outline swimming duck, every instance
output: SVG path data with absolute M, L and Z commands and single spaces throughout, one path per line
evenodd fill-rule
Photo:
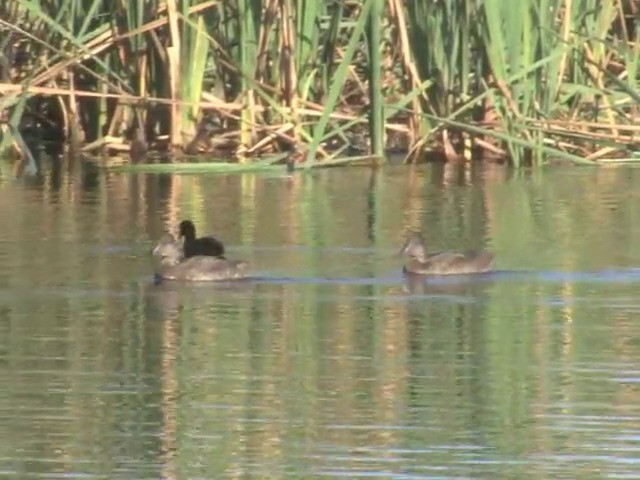
M 425 250 L 424 239 L 420 233 L 411 233 L 398 254 L 408 256 L 408 260 L 402 269 L 406 273 L 422 275 L 444 275 L 463 274 L 482 273 L 490 270 L 493 259 L 493 253 L 487 250 L 473 251 L 464 253 L 450 252 L 443 252 L 431 255 L 427 255 Z
M 198 255 L 220 257 L 224 257 L 224 244 L 212 236 L 196 238 L 196 230 L 192 221 L 188 220 L 183 220 L 179 226 L 179 236 L 184 238 L 183 248 L 184 250 L 184 256 L 187 258 Z
M 170 280 L 195 281 L 214 281 L 236 279 L 246 277 L 246 272 L 247 263 L 243 261 L 236 261 L 214 256 L 196 255 L 186 258 L 181 243 L 175 240 L 171 234 L 165 234 L 153 251 L 153 256 L 160 261 L 155 275 L 161 279 Z

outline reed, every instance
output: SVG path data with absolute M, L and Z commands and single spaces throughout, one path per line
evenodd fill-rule
M 77 150 L 108 157 L 137 144 L 140 151 L 163 150 L 228 157 L 250 165 L 262 156 L 290 150 L 301 167 L 348 163 L 350 157 L 366 155 L 384 157 L 385 149 L 401 147 L 410 161 L 436 151 L 451 159 L 483 158 L 484 152 L 518 166 L 541 165 L 558 156 L 580 164 L 636 158 L 637 140 L 630 127 L 638 124 L 640 45 L 637 2 L 630 0 L 524 0 L 516 3 L 499 0 L 355 0 L 348 2 L 314 2 L 310 0 L 143 0 L 108 2 L 104 0 L 9 0 L 0 6 L 0 110 L 26 138 L 18 147 L 23 152 L 31 143 L 26 132 L 39 132 L 37 141 L 70 143 Z M 5 133 L 2 146 L 16 145 Z
M 369 97 L 369 135 L 371 143 L 371 152 L 378 157 L 382 158 L 384 153 L 384 102 L 382 90 L 382 53 L 381 48 L 382 44 L 383 0 L 372 0 L 372 4 L 368 20 L 368 42 L 369 68 L 370 72 L 368 85 Z

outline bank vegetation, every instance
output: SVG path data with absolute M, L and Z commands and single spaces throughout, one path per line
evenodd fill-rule
M 468 161 L 476 159 L 509 162 L 515 166 L 539 165 L 556 160 L 588 165 L 638 160 L 639 116 L 640 16 L 638 0 L 138 0 L 8 0 L 0 3 L 0 120 L 3 131 L 1 149 L 18 151 L 25 162 L 37 162 L 42 152 L 57 155 L 64 150 L 109 165 L 119 163 L 147 165 L 160 154 L 227 158 L 247 169 L 285 161 L 295 168 L 355 162 L 382 162 L 389 152 L 400 152 L 408 162 L 428 158 Z

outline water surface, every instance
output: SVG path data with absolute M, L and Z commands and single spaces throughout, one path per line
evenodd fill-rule
M 640 477 L 640 322 L 640 252 L 640 168 L 564 169 L 516 173 L 497 167 L 470 169 L 436 166 L 324 170 L 287 178 L 262 175 L 176 176 L 105 174 L 75 165 L 28 181 L 0 178 L 0 478 L 196 479 L 201 478 L 635 478 Z M 216 285 L 153 284 L 149 251 L 164 229 L 174 230 L 182 218 L 192 218 L 202 233 L 215 232 L 228 246 L 229 256 L 250 260 L 256 280 Z M 402 276 L 395 253 L 409 230 L 423 230 L 431 250 L 487 247 L 496 251 L 496 274 L 412 283 Z

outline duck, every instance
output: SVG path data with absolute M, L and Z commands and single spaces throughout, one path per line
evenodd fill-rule
M 152 252 L 154 258 L 159 260 L 159 264 L 156 269 L 156 278 L 166 280 L 205 282 L 246 278 L 247 261 L 239 260 L 230 260 L 225 258 L 206 255 L 194 255 L 186 257 L 181 244 L 172 235 L 167 233 L 161 239 Z
M 211 256 L 224 258 L 224 246 L 222 242 L 212 236 L 207 236 L 199 238 L 196 238 L 196 230 L 192 220 L 183 220 L 179 226 L 179 237 L 184 239 L 183 247 L 184 253 L 184 257 L 187 258 L 194 256 Z
M 405 274 L 428 275 L 447 275 L 485 273 L 491 270 L 494 254 L 487 250 L 472 251 L 461 253 L 448 251 L 427 255 L 423 236 L 418 232 L 414 232 L 409 235 L 399 253 L 409 258 L 402 269 Z

